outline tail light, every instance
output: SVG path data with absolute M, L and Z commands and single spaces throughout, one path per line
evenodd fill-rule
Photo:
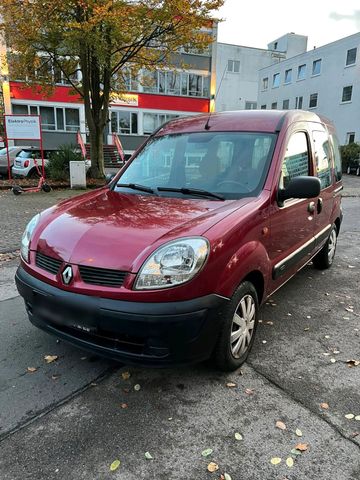
M 24 168 L 27 168 L 29 165 L 30 164 L 29 160 L 25 160 L 24 163 Z

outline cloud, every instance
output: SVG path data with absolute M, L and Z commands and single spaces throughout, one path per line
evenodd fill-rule
M 347 20 L 349 20 L 355 22 L 357 28 L 360 30 L 360 10 L 355 10 L 353 14 L 352 15 L 346 14 L 341 14 L 337 12 L 331 12 L 329 15 L 330 18 L 336 21 Z

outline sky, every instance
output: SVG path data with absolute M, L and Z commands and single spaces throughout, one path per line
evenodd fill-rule
M 289 32 L 308 36 L 308 50 L 312 49 L 314 46 L 318 47 L 360 31 L 360 0 L 301 0 L 297 1 L 291 0 L 225 0 L 224 5 L 219 11 L 217 16 L 225 20 L 219 24 L 218 37 L 219 42 L 262 48 L 267 48 L 267 44 Z

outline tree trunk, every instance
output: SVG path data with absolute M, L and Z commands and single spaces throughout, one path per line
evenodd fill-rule
M 91 161 L 90 176 L 93 178 L 103 178 L 105 175 L 104 163 L 103 144 L 103 129 L 99 126 L 95 124 L 95 129 L 93 132 L 90 128 L 90 157 Z

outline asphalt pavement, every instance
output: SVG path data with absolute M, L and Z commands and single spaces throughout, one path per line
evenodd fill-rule
M 360 364 L 360 301 L 359 297 L 360 241 L 360 177 L 346 177 L 343 224 L 334 265 L 329 271 L 319 272 L 309 265 L 273 296 L 261 310 L 261 319 L 254 348 L 247 363 L 238 371 L 231 374 L 218 373 L 208 363 L 181 369 L 153 370 L 123 366 L 101 359 L 56 340 L 31 326 L 12 282 L 17 262 L 16 256 L 0 265 L 0 480 L 97 479 L 218 480 L 227 473 L 232 480 L 360 480 L 360 419 Z M 121 462 L 117 470 L 110 472 L 110 464 L 117 459 Z M 212 474 L 206 468 L 213 461 L 219 468 Z M 290 452 L 297 446 L 304 450 L 297 455 Z M 46 364 L 45 355 L 58 357 Z M 270 462 L 275 457 L 282 460 L 276 466 Z M 286 465 L 287 458 L 293 458 L 293 466 Z M 206 449 L 213 451 L 206 457 L 201 454 Z M 13 226 L 14 236 L 21 229 Z M 275 427 L 280 420 L 282 429 Z M 144 457 L 148 451 L 152 459 Z

